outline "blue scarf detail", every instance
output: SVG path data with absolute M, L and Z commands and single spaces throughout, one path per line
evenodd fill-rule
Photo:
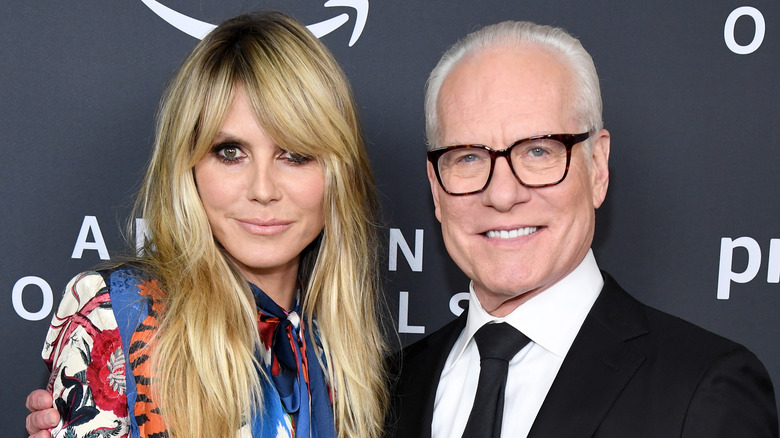
M 257 414 L 263 418 L 253 418 L 253 437 L 278 437 L 280 432 L 287 430 L 290 437 L 321 438 L 335 438 L 336 434 L 327 384 L 316 353 L 321 350 L 316 323 L 312 322 L 313 327 L 307 327 L 300 317 L 300 302 L 296 301 L 293 311 L 287 312 L 266 295 L 261 289 L 250 283 L 250 287 L 257 303 L 260 335 L 265 347 L 270 349 L 270 363 L 268 359 L 268 352 L 258 352 L 258 361 L 266 367 L 266 374 L 271 380 L 263 379 L 264 410 Z

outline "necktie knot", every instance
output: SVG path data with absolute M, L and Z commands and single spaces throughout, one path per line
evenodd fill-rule
M 483 326 L 476 332 L 474 336 L 480 355 L 481 360 L 490 359 L 496 359 L 508 362 L 526 345 L 530 342 L 529 338 L 507 323 L 500 323 L 494 324 L 490 323 Z

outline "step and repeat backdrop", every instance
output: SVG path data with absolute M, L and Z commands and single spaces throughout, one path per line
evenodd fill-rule
M 2 364 L 0 375 L 0 419 L 5 436 L 24 437 L 24 398 L 30 390 L 44 386 L 48 372 L 39 356 L 46 331 L 67 280 L 76 273 L 120 257 L 142 232 L 142 222 L 127 216 L 152 144 L 154 117 L 159 96 L 180 61 L 213 25 L 237 13 L 260 8 L 284 10 L 309 26 L 336 55 L 353 84 L 381 197 L 383 212 L 382 274 L 390 322 L 404 345 L 437 329 L 459 313 L 469 282 L 446 255 L 434 215 L 425 170 L 423 123 L 423 89 L 428 73 L 448 46 L 471 30 L 510 18 L 561 26 L 578 36 L 595 60 L 602 82 L 605 124 L 612 134 L 611 184 L 605 205 L 598 212 L 594 250 L 599 264 L 639 299 L 746 345 L 762 359 L 780 392 L 780 47 L 780 2 L 765 0 L 614 2 L 459 0 L 436 1 L 310 0 L 158 0 L 29 2 L 13 0 L 0 5 L 0 313 Z M 137 225 L 125 232 L 127 220 Z

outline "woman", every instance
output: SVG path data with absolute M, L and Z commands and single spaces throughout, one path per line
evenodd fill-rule
M 250 436 L 310 436 L 368 437 L 379 436 L 387 399 L 382 358 L 385 349 L 376 318 L 373 208 L 376 204 L 373 183 L 347 80 L 328 50 L 300 24 L 277 12 L 234 17 L 217 27 L 190 54 L 163 95 L 154 150 L 137 205 L 150 233 L 144 256 L 109 270 L 81 274 L 69 283 L 42 352 L 52 370 L 50 388 L 63 421 L 53 436 L 85 436 L 98 430 L 105 436 L 162 436 L 195 437 Z

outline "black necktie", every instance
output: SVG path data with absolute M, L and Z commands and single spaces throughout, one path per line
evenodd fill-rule
M 462 438 L 483 438 L 487 437 L 500 438 L 502 422 L 505 386 L 507 378 L 508 362 L 531 340 L 506 322 L 496 324 L 486 324 L 477 331 L 474 336 L 480 355 L 480 372 L 478 386 L 474 403 Z

